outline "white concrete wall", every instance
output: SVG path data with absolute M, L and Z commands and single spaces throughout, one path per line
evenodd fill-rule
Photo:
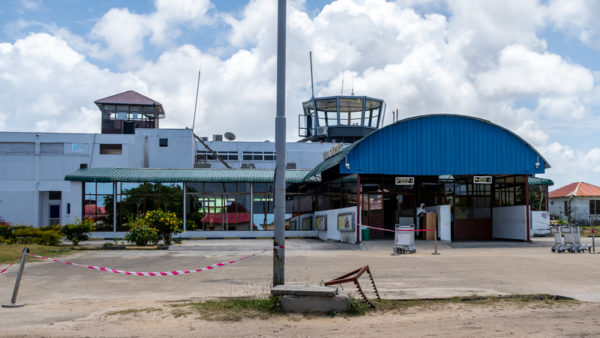
M 314 214 L 315 218 L 316 216 L 327 215 L 327 231 L 318 231 L 318 237 L 323 240 L 333 240 L 342 242 L 347 243 L 356 243 L 356 233 L 357 229 L 356 220 L 356 207 L 349 207 L 345 208 L 335 209 L 323 211 L 316 211 Z M 355 217 L 354 218 L 354 225 L 355 231 L 349 232 L 345 232 L 339 231 L 337 227 L 338 214 L 353 213 Z M 313 224 L 316 224 L 316 221 L 313 221 Z
M 527 210 L 525 205 L 518 205 L 517 206 L 499 207 L 493 208 L 492 215 L 492 238 L 497 239 L 527 240 Z
M 275 168 L 275 161 L 243 160 L 243 151 L 275 152 L 275 142 L 252 142 L 206 141 L 207 145 L 216 152 L 223 151 L 233 151 L 238 152 L 238 160 L 225 160 L 233 168 L 241 168 L 243 163 L 253 163 L 257 169 L 268 169 Z M 296 169 L 312 169 L 318 164 L 323 161 L 323 153 L 335 145 L 334 143 L 328 143 L 288 142 L 286 145 L 286 163 L 296 163 Z M 225 168 L 223 164 L 217 160 L 209 160 L 208 162 L 212 168 Z M 196 142 L 196 151 L 208 151 L 200 142 Z
M 530 211 L 530 232 L 531 236 L 544 236 L 551 233 L 550 228 L 550 213 L 547 211 Z
M 600 197 L 573 197 L 571 200 L 571 205 L 573 221 L 574 221 L 580 224 L 589 224 L 589 206 L 590 200 L 596 200 L 600 199 Z M 568 215 L 566 215 L 564 208 L 564 202 L 570 200 L 567 198 L 551 198 L 550 201 L 549 210 L 551 215 L 565 221 L 569 220 L 568 219 Z
M 84 164 L 91 168 L 106 167 L 138 168 L 143 167 L 146 151 L 149 167 L 160 168 L 193 168 L 195 149 L 195 142 L 191 129 L 136 129 L 136 134 L 127 135 L 117 134 L 87 134 L 0 132 L 0 216 L 14 224 L 26 224 L 40 227 L 48 224 L 49 210 L 48 191 L 61 191 L 60 213 L 62 225 L 75 222 L 76 218 L 82 218 L 81 182 L 65 182 L 64 177 L 78 169 Z M 25 143 L 34 145 L 34 152 L 22 153 L 7 151 L 9 143 Z M 100 144 L 122 144 L 122 153 L 117 155 L 100 154 Z M 42 145 L 47 144 L 62 144 L 62 150 L 57 145 L 52 153 L 45 153 L 41 149 Z M 168 147 L 159 147 L 159 138 L 168 138 Z M 67 214 L 67 203 L 71 205 L 71 212 Z M 144 143 L 147 136 L 148 144 Z

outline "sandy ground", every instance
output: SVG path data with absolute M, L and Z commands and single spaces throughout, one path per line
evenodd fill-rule
M 453 303 L 442 306 L 412 308 L 395 312 L 376 312 L 360 317 L 287 315 L 264 319 L 247 319 L 237 322 L 218 322 L 202 320 L 193 315 L 178 317 L 173 315 L 171 304 L 221 297 L 258 296 L 268 294 L 272 275 L 272 256 L 268 253 L 216 270 L 175 277 L 132 277 L 99 272 L 56 263 L 42 262 L 27 264 L 18 300 L 27 305 L 16 309 L 0 308 L 0 336 L 296 336 L 300 337 L 353 336 L 600 336 L 597 312 L 600 308 L 600 270 L 596 269 L 600 255 L 580 254 L 551 254 L 546 242 L 490 245 L 461 248 L 440 247 L 441 256 L 431 256 L 431 243 L 420 243 L 416 255 L 392 256 L 387 242 L 370 242 L 362 248 L 307 240 L 288 240 L 286 254 L 286 284 L 318 284 L 361 266 L 369 264 L 382 297 L 390 299 L 434 298 L 438 297 L 545 293 L 572 297 L 581 301 L 574 303 L 555 303 L 551 306 L 541 303 L 471 304 Z M 270 241 L 220 241 L 186 242 L 170 251 L 79 251 L 68 257 L 69 261 L 137 271 L 160 271 L 198 267 L 245 255 L 270 246 Z M 9 300 L 16 275 L 16 268 L 0 276 L 0 296 L 4 302 Z M 125 314 L 109 314 L 114 311 L 148 308 L 154 311 Z M 349 284 L 345 290 L 354 292 Z

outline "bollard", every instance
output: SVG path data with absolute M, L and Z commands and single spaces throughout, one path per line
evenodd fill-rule
M 437 222 L 434 228 L 435 229 L 434 232 L 434 253 L 431 254 L 433 255 L 441 255 L 438 253 L 437 236 L 438 236 L 437 229 Z
M 29 249 L 24 247 L 23 251 L 20 265 L 15 283 L 15 284 L 11 300 L 11 301 L 12 302 L 3 304 L 2 307 L 7 308 L 13 308 L 20 307 L 24 306 L 24 304 L 16 302 L 17 297 L 19 289 L 21 279 L 25 263 L 25 259 L 28 253 L 29 253 Z

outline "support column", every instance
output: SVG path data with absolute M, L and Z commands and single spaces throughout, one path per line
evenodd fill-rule
M 249 208 L 250 216 L 250 231 L 253 231 L 253 221 L 254 217 L 253 202 L 253 183 L 251 182 L 249 183 L 250 191 L 250 204 Z
M 187 215 L 187 195 L 186 182 L 184 182 L 182 183 L 183 187 L 183 229 L 184 233 L 186 231 Z
M 357 243 L 361 243 L 361 228 L 360 230 L 361 218 L 360 210 L 361 204 L 361 191 L 360 178 L 360 174 L 357 174 L 357 208 L 356 223 L 357 239 Z
M 117 182 L 113 182 L 113 232 L 116 232 L 117 226 Z
M 526 227 L 527 227 L 526 231 L 527 237 L 526 235 L 527 241 L 530 241 L 530 221 L 531 223 L 530 216 L 530 193 L 529 188 L 528 177 L 529 176 L 525 175 L 525 183 L 526 213 Z

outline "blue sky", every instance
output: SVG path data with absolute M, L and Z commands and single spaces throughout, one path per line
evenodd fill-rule
M 295 0 L 288 2 L 287 107 L 289 140 L 297 139 L 297 117 L 301 102 L 310 96 L 308 51 L 313 50 L 317 95 L 335 95 L 341 91 L 341 82 L 353 83 L 356 94 L 384 98 L 389 110 L 398 109 L 402 117 L 441 112 L 471 115 L 487 119 L 519 134 L 539 150 L 553 167 L 548 173 L 559 185 L 581 180 L 600 185 L 600 147 L 597 134 L 600 127 L 600 25 L 593 14 L 600 12 L 600 3 L 590 0 L 433 1 L 429 0 Z M 0 102 L 5 109 L 0 112 L 0 131 L 99 132 L 99 116 L 93 101 L 131 88 L 164 104 L 167 116 L 161 126 L 179 128 L 191 125 L 197 71 L 202 64 L 199 113 L 195 130 L 200 136 L 233 131 L 243 140 L 273 139 L 272 118 L 274 113 L 276 1 L 266 0 L 151 0 L 145 1 L 5 0 L 0 11 Z

